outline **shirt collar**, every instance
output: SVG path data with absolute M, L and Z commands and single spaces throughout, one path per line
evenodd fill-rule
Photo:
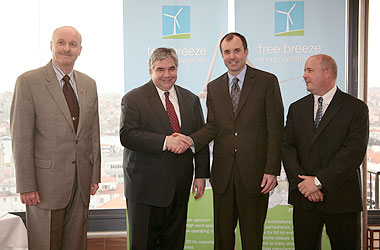
M 61 79 L 66 75 L 52 60 L 53 69 L 55 72 L 56 76 L 59 81 L 63 80 Z M 69 71 L 69 74 L 67 74 L 70 78 L 70 80 L 73 79 L 73 69 L 70 73 Z
M 334 87 L 325 94 L 322 96 L 323 100 L 323 102 L 327 105 L 329 105 L 333 98 L 337 90 L 336 84 Z M 318 98 L 321 96 L 315 95 L 314 96 L 314 103 L 318 103 Z
M 233 85 L 232 84 L 232 81 L 235 77 L 239 79 L 238 85 L 239 83 L 240 87 L 241 87 L 244 82 L 245 77 L 247 69 L 247 65 L 245 65 L 245 66 L 241 72 L 236 76 L 234 76 L 229 72 L 228 71 L 229 86 Z
M 169 92 L 169 96 L 176 97 L 176 93 L 174 85 L 173 84 L 172 88 L 166 91 L 162 90 L 155 85 L 156 88 L 160 97 L 161 97 L 162 95 L 163 97 L 165 92 Z

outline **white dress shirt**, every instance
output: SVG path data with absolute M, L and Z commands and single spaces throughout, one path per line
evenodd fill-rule
M 336 84 L 333 88 L 324 95 L 322 96 L 323 100 L 322 105 L 322 118 L 324 114 L 332 100 L 337 90 Z M 315 121 L 316 114 L 318 107 L 318 98 L 321 96 L 315 95 L 314 96 L 314 119 Z
M 174 84 L 172 88 L 168 90 L 169 94 L 169 99 L 172 103 L 174 107 L 179 123 L 180 127 L 181 125 L 181 118 L 180 114 L 178 98 L 175 90 L 174 86 Z M 160 89 L 156 86 L 155 86 L 157 90 L 162 103 L 165 110 L 166 110 L 166 101 L 165 92 L 168 92 Z M 164 151 L 168 148 L 166 147 L 167 135 L 166 137 L 163 146 L 162 151 Z
M 333 88 L 324 95 L 322 96 L 323 100 L 322 105 L 322 118 L 324 114 L 332 100 L 337 90 L 336 84 Z M 318 98 L 321 96 L 315 95 L 314 96 L 314 120 L 315 120 L 318 107 Z M 318 177 L 315 177 L 315 183 L 318 187 L 318 185 L 322 186 L 323 184 L 319 181 Z

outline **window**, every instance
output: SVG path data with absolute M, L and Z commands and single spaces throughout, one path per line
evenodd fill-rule
M 369 19 L 368 42 L 368 102 L 370 117 L 370 135 L 367 153 L 367 168 L 369 173 L 367 187 L 368 187 L 367 200 L 367 207 L 370 209 L 379 209 L 379 187 L 380 165 L 380 80 L 377 75 L 378 59 L 380 56 L 380 51 L 377 45 L 380 43 L 380 35 L 376 28 L 380 25 L 380 16 L 374 11 L 380 9 L 380 1 L 373 1 L 369 1 Z

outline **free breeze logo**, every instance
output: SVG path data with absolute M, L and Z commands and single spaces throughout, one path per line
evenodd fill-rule
M 293 1 L 291 2 L 275 2 L 275 36 L 304 36 L 304 1 Z
M 190 6 L 162 6 L 162 39 L 190 39 Z

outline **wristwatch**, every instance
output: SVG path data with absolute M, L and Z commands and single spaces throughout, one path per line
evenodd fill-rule
M 322 186 L 322 185 L 318 178 L 315 176 L 314 179 L 314 184 L 319 188 L 323 187 Z

